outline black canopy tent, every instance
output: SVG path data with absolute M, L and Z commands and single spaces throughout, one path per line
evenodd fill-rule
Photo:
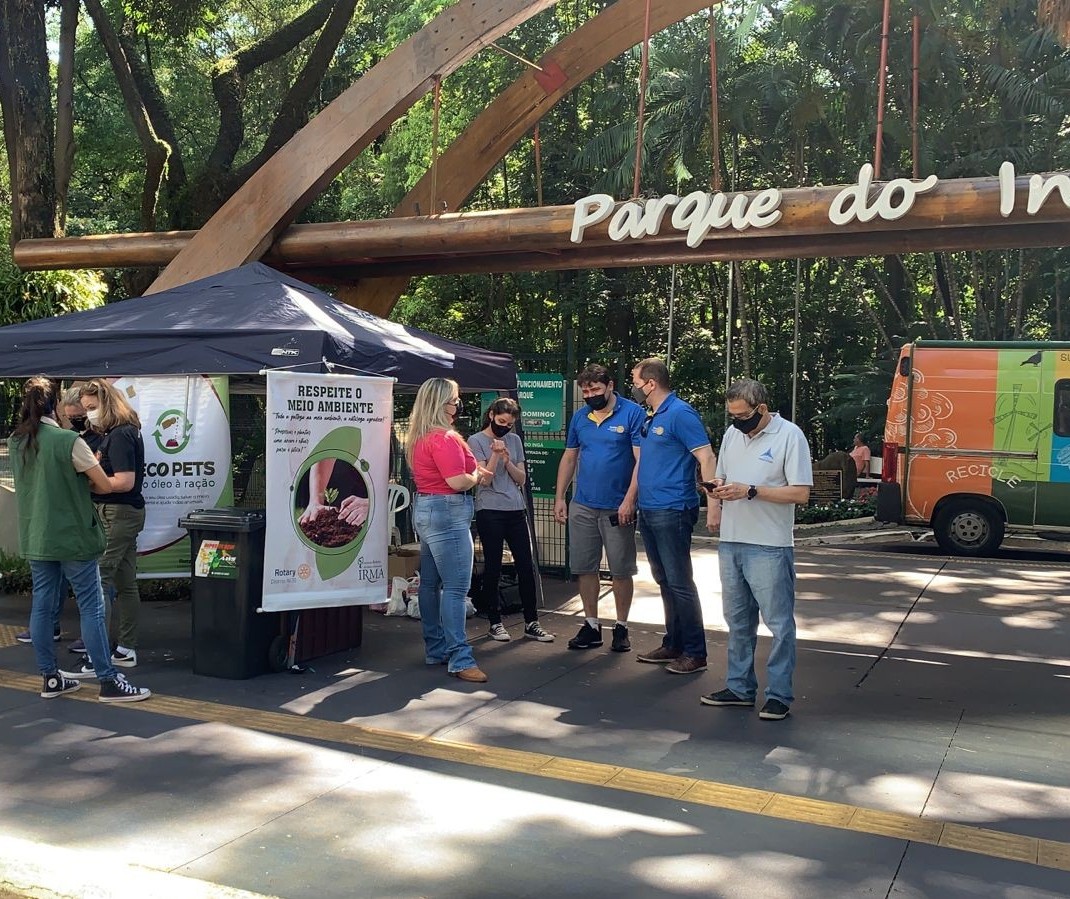
M 166 291 L 82 312 L 0 328 L 0 377 L 25 377 L 41 373 L 73 380 L 92 377 L 197 374 L 255 376 L 265 369 L 290 367 L 312 372 L 319 365 L 396 379 L 400 388 L 414 388 L 430 377 L 452 378 L 466 391 L 517 389 L 513 357 L 412 329 L 342 304 L 324 292 L 260 263 L 252 263 Z

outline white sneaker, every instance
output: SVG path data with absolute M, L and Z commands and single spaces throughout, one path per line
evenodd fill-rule
M 511 642 L 511 637 L 505 627 L 500 622 L 491 626 L 489 630 L 489 636 L 494 640 L 500 642 Z

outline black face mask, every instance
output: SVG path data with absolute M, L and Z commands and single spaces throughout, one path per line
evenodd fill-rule
M 737 419 L 733 419 L 732 426 L 736 428 L 744 434 L 748 434 L 755 430 L 764 415 L 759 409 L 755 409 L 754 413 L 749 418 L 741 420 Z
M 85 430 L 87 423 L 87 419 L 83 416 L 75 416 L 70 418 L 70 424 L 75 431 L 81 432 Z
M 585 402 L 592 411 L 601 411 L 608 405 L 609 399 L 609 394 L 602 394 L 585 397 Z
M 502 438 L 512 430 L 512 426 L 500 425 L 491 421 L 490 426 L 492 432 L 496 438 Z

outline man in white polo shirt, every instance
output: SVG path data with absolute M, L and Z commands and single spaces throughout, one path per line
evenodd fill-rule
M 725 397 L 731 426 L 726 432 L 717 458 L 717 488 L 711 491 L 707 522 L 710 531 L 720 528 L 719 559 L 724 615 L 729 628 L 726 688 L 701 697 L 703 705 L 754 708 L 757 689 L 754 661 L 759 613 L 774 637 L 767 665 L 766 701 L 758 716 L 766 721 L 786 718 L 793 700 L 792 681 L 796 658 L 795 579 L 793 544 L 794 506 L 807 503 L 813 481 L 810 448 L 800 428 L 769 411 L 767 390 L 759 381 L 744 378 L 732 384 Z

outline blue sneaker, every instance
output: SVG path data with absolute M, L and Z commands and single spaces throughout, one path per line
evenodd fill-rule
M 28 629 L 16 635 L 17 642 L 25 644 L 32 644 L 32 637 Z M 59 642 L 62 636 L 60 631 L 57 627 L 54 632 L 53 638 L 54 642 Z

